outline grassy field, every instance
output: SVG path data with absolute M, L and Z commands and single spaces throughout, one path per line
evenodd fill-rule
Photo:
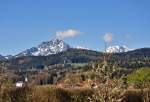
M 128 82 L 130 83 L 141 82 L 146 81 L 150 81 L 150 68 L 142 68 L 138 70 L 129 75 L 128 76 Z
M 63 89 L 50 86 L 46 85 L 48 86 L 36 86 L 28 87 L 18 88 L 8 89 L 4 89 L 2 94 L 1 95 L 1 100 L 0 102 L 88 102 L 88 96 L 89 98 L 92 94 L 92 90 L 90 89 L 81 88 L 79 89 Z
M 95 91 L 89 88 L 82 88 L 70 89 L 66 89 L 54 87 L 47 85 L 45 86 L 33 86 L 20 88 L 16 88 L 4 89 L 3 92 L 1 92 L 0 102 L 89 102 L 89 98 L 91 98 L 95 93 Z M 144 98 L 146 99 L 150 97 L 150 90 L 148 89 L 144 89 L 144 91 L 141 95 L 141 90 L 137 89 L 129 89 L 124 91 L 119 95 L 117 96 L 121 99 L 120 100 L 119 102 L 144 102 L 143 99 Z M 94 101 L 94 98 L 92 102 L 96 102 L 98 101 Z M 147 102 L 149 101 L 144 101 Z
M 96 88 L 91 87 L 90 82 L 95 82 L 94 81 L 94 77 L 96 77 L 96 73 L 92 72 L 86 72 L 78 74 L 73 74 L 69 75 L 62 80 L 63 81 L 56 85 L 40 85 L 42 86 L 34 85 L 27 85 L 21 88 L 17 88 L 9 85 L 10 82 L 5 79 L 4 82 L 6 81 L 6 84 L 0 86 L 0 102 L 113 102 L 114 98 L 116 100 L 114 102 L 150 102 L 150 69 L 148 68 L 142 68 L 133 72 L 127 76 L 127 81 L 128 87 L 126 88 L 122 88 L 120 87 L 121 83 L 119 82 L 122 78 L 116 79 L 116 80 L 110 79 L 108 85 L 103 84 L 101 83 L 97 83 L 98 87 Z M 59 84 L 65 85 L 66 84 L 71 86 L 71 87 L 59 87 Z M 102 99 L 100 98 L 110 100 L 112 101 L 97 101 L 97 99 Z M 83 84 L 83 87 L 79 86 L 77 87 L 73 87 L 71 85 L 75 85 L 82 84 Z M 65 79 L 68 79 L 68 83 L 64 83 Z M 88 83 L 88 82 L 89 77 L 92 80 Z M 117 79 L 119 83 L 117 86 L 116 82 Z M 89 84 L 89 87 L 84 87 L 88 84 Z M 84 79 L 85 81 L 82 80 Z M 112 85 L 114 84 L 115 86 Z M 137 86 L 139 87 L 134 87 Z

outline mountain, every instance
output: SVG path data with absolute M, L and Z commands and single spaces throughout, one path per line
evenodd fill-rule
M 0 56 L 0 60 L 5 60 L 5 57 L 1 55 Z
M 117 53 L 113 54 L 111 60 L 115 61 L 120 63 L 120 66 L 128 68 L 135 68 L 146 67 L 150 67 L 150 48 L 139 48 L 141 49 L 132 50 L 127 52 L 121 53 Z
M 20 69 L 25 69 L 35 67 L 33 68 L 38 68 L 38 66 L 49 66 L 57 64 L 63 64 L 65 60 L 66 63 L 86 63 L 95 62 L 102 63 L 105 54 L 104 53 L 90 50 L 77 49 L 73 49 L 71 48 L 66 51 L 65 51 L 59 53 L 46 56 L 25 56 L 19 57 L 5 61 L 7 66 L 7 68 Z M 148 66 L 150 67 L 150 48 L 141 48 L 143 49 L 139 49 L 127 52 L 121 53 L 114 53 L 110 54 L 110 59 L 109 61 L 113 63 L 113 62 L 117 62 L 119 66 L 127 68 L 138 68 Z
M 14 56 L 10 55 L 8 55 L 3 57 L 6 57 L 4 58 L 8 60 L 14 58 Z
M 5 61 L 6 62 L 7 68 L 16 69 L 25 69 L 29 68 L 29 69 L 33 67 L 36 68 L 39 66 L 49 66 L 59 64 L 63 64 L 65 60 L 66 63 L 87 63 L 92 61 L 96 61 L 100 59 L 98 58 L 103 55 L 101 54 L 103 53 L 89 50 L 77 49 L 73 49 L 71 48 L 66 51 L 61 52 L 59 53 L 46 56 L 24 56 L 18 57 Z
M 79 46 L 74 47 L 77 49 L 89 50 L 91 49 L 85 47 Z
M 121 53 L 130 51 L 133 50 L 124 45 L 122 46 L 115 45 L 117 46 L 111 46 L 106 49 L 106 52 L 109 53 Z
M 57 53 L 65 51 L 69 49 L 71 47 L 62 40 L 57 38 L 54 39 L 50 40 L 51 41 L 43 42 L 36 47 L 33 47 L 22 52 L 17 55 L 16 56 L 16 57 L 25 56 L 47 56 L 53 54 L 57 54 Z

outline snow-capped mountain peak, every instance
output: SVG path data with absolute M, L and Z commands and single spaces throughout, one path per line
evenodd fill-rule
M 68 50 L 68 49 L 71 47 L 62 40 L 57 38 L 56 38 L 54 39 L 53 39 L 49 41 L 43 42 L 36 47 L 33 47 L 24 51 L 17 55 L 18 56 L 45 56 L 53 54 L 56 54 L 60 52 Z
M 117 46 L 111 46 L 106 49 L 106 52 L 109 53 L 121 53 L 130 51 L 133 50 L 124 45 L 122 46 L 115 45 Z
M 85 47 L 79 46 L 74 47 L 77 49 L 89 50 L 91 49 Z

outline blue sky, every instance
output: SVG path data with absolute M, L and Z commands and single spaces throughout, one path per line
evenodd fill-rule
M 55 37 L 56 32 L 61 31 L 66 31 L 69 29 L 74 29 L 82 33 L 76 36 L 64 38 L 64 41 L 73 46 L 78 46 L 78 45 L 92 49 L 99 50 L 103 51 L 104 47 L 104 42 L 102 36 L 106 33 L 113 33 L 113 41 L 108 45 L 126 45 L 132 48 L 150 47 L 150 0 L 0 0 L 0 54 L 6 55 L 11 54 L 16 54 L 28 48 L 38 45 L 40 42 L 49 40 Z

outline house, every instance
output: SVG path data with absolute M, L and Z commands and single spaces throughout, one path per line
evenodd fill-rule
M 28 82 L 28 78 L 26 76 L 25 78 L 25 82 Z
M 20 82 L 16 82 L 16 87 L 23 87 L 23 81 L 18 81 Z

